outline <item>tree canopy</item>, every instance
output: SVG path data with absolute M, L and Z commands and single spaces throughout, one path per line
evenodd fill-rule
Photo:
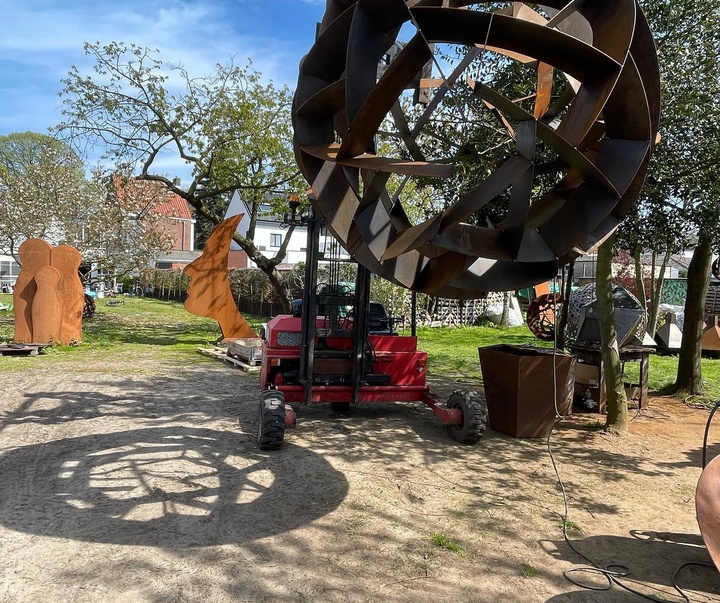
M 720 79 L 717 74 L 717 66 L 720 59 L 720 0 L 710 0 L 702 4 L 661 0 L 640 0 L 657 42 L 662 84 L 661 139 L 656 147 L 646 183 L 633 221 L 626 222 L 621 235 L 628 246 L 634 244 L 658 251 L 671 252 L 692 242 L 695 246 L 695 253 L 688 276 L 688 295 L 686 303 L 683 346 L 680 355 L 676 388 L 695 394 L 703 393 L 700 358 L 704 299 L 709 279 L 711 253 L 720 243 L 720 108 L 716 100 L 720 94 Z
M 114 42 L 107 45 L 85 44 L 85 52 L 95 60 L 94 75 L 83 74 L 75 66 L 70 70 L 62 92 L 64 121 L 56 130 L 80 150 L 102 146 L 104 159 L 138 179 L 156 181 L 186 200 L 194 208 L 198 221 L 207 220 L 212 226 L 221 221 L 231 193 L 238 189 L 256 218 L 260 203 L 284 204 L 289 194 L 303 191 L 291 146 L 292 136 L 290 115 L 291 95 L 288 89 L 264 83 L 250 64 L 243 68 L 233 64 L 217 65 L 210 75 L 190 74 L 184 67 L 161 59 L 157 50 Z M 257 265 L 266 272 L 276 287 L 283 288 L 275 267 L 284 259 L 285 248 L 281 248 L 275 259 L 264 258 L 251 239 L 236 235 L 235 239 Z M 170 159 L 186 165 L 191 170 L 191 182 L 181 186 L 163 168 Z
M 0 249 L 15 257 L 20 243 L 29 238 L 42 238 L 53 244 L 70 244 L 81 252 L 85 261 L 104 273 L 122 275 L 146 266 L 151 257 L 167 248 L 169 240 L 158 223 L 157 216 L 146 206 L 147 200 L 128 199 L 121 204 L 114 193 L 115 187 L 97 172 L 87 179 L 83 161 L 67 144 L 49 136 L 31 132 L 0 136 Z

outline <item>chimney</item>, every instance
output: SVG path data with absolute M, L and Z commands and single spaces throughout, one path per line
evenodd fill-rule
M 175 177 L 172 182 L 175 187 L 180 188 L 181 186 L 181 178 L 177 177 Z

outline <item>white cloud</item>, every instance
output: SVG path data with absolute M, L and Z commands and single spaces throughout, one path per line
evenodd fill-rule
M 92 61 L 83 53 L 83 43 L 120 41 L 158 49 L 163 60 L 182 64 L 192 76 L 209 74 L 217 63 L 227 63 L 232 59 L 242 66 L 250 57 L 256 69 L 277 83 L 294 86 L 299 60 L 312 43 L 316 21 L 321 18 L 324 0 L 248 0 L 232 2 L 220 0 L 122 0 L 78 0 L 58 4 L 55 0 L 26 0 L 22 3 L 3 6 L 3 35 L 0 39 L 0 109 L 0 133 L 28 130 L 43 131 L 61 121 L 59 92 L 62 87 L 61 80 L 74 64 L 84 73 L 91 73 Z

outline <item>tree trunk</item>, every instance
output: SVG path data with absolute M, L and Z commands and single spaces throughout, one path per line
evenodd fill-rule
M 600 322 L 601 340 L 601 354 L 607 404 L 607 416 L 605 428 L 610 431 L 621 434 L 627 432 L 628 419 L 627 402 L 623 383 L 617 336 L 614 317 L 614 307 L 612 295 L 612 252 L 615 235 L 606 240 L 598 249 L 596 280 L 596 292 Z
M 646 301 L 647 297 L 645 287 L 644 273 L 642 259 L 642 246 L 637 246 L 633 254 L 635 271 L 636 294 L 642 305 L 643 309 L 647 311 L 647 305 Z
M 561 309 L 559 324 L 556 324 L 556 347 L 561 350 L 565 349 L 565 339 L 567 323 L 569 314 L 570 300 L 572 293 L 572 286 L 574 275 L 574 260 L 568 266 L 564 290 L 563 293 L 563 303 Z
M 660 269 L 659 275 L 655 283 L 650 303 L 648 322 L 647 330 L 650 336 L 654 338 L 657 328 L 657 322 L 665 274 L 670 258 L 671 254 L 670 250 L 666 250 Z M 654 272 L 651 278 L 654 278 Z
M 507 329 L 509 326 L 510 299 L 510 292 L 503 292 L 503 308 L 500 323 L 500 329 Z
M 705 395 L 705 389 L 702 379 L 701 354 L 701 343 L 706 296 L 710 280 L 712 255 L 711 241 L 701 228 L 698 244 L 694 251 L 688 270 L 687 283 L 687 295 L 685 307 L 685 315 L 682 340 L 678 363 L 678 368 L 676 380 L 674 387 L 675 392 L 690 395 Z

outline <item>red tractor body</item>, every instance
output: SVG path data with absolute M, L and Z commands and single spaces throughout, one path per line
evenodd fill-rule
M 422 401 L 431 406 L 435 404 L 426 385 L 427 353 L 417 350 L 417 336 L 377 335 L 369 334 L 368 339 L 372 352 L 370 361 L 372 366 L 359 390 L 359 402 L 397 401 Z M 261 390 L 273 388 L 283 392 L 287 403 L 303 403 L 305 399 L 305 387 L 299 380 L 301 353 L 301 318 L 288 315 L 279 315 L 268 322 L 263 348 L 263 361 L 260 380 Z M 316 324 L 314 371 L 311 402 L 349 403 L 353 401 L 352 378 L 352 356 L 353 344 L 352 321 L 347 321 L 348 337 L 323 337 L 324 318 L 318 316 Z

